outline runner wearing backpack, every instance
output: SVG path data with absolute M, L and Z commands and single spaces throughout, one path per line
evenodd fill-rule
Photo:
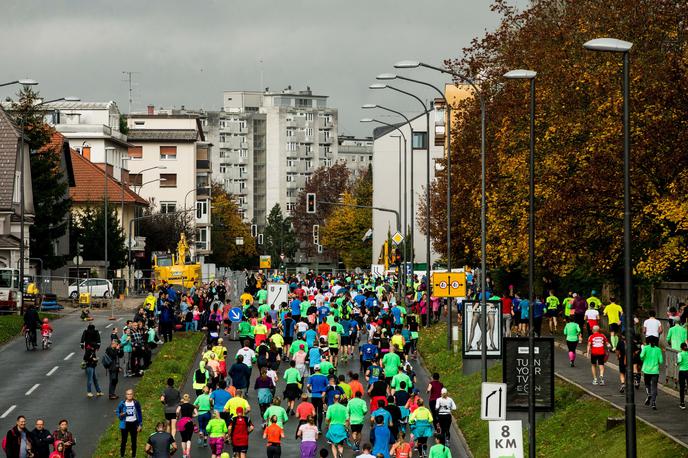
M 249 434 L 255 429 L 249 417 L 245 416 L 243 407 L 237 407 L 236 414 L 231 421 L 228 428 L 228 433 L 232 447 L 234 458 L 246 458 L 249 442 Z

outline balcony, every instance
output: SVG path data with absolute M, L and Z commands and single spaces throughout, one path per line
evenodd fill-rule
M 199 171 L 211 171 L 211 162 L 208 160 L 196 160 L 196 170 Z
M 331 144 L 333 141 L 334 137 L 331 135 L 327 136 L 322 134 L 319 134 L 318 139 L 319 139 L 319 143 L 324 143 Z
M 202 200 L 202 198 L 210 196 L 210 189 L 207 187 L 199 187 L 196 191 L 196 199 L 198 200 Z M 198 185 L 201 186 L 205 186 L 202 184 Z

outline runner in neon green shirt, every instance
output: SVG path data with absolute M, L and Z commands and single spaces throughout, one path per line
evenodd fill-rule
M 402 364 L 399 356 L 395 352 L 392 346 L 389 353 L 385 354 L 382 360 L 382 364 L 384 368 L 385 377 L 393 378 L 399 371 L 399 368 Z
M 565 336 L 568 350 L 568 354 L 571 367 L 575 367 L 576 351 L 577 344 L 582 341 L 581 330 L 579 325 L 572 320 L 574 319 L 570 316 L 565 316 L 566 324 L 563 332 Z
M 571 310 L 571 306 L 573 302 L 572 292 L 569 292 L 567 297 L 563 299 L 562 303 L 564 307 L 564 317 L 573 315 L 573 311 Z
M 547 308 L 546 315 L 548 318 L 548 322 L 550 333 L 555 333 L 557 330 L 557 318 L 559 314 L 559 310 L 560 302 L 558 298 L 554 295 L 554 291 L 550 289 L 549 295 L 546 299 L 546 304 Z

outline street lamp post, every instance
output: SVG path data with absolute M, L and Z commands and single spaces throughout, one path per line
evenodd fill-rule
M 404 266 L 402 275 L 400 275 L 400 279 L 403 278 L 403 285 L 400 289 L 403 293 L 405 299 L 407 291 L 406 270 L 405 266 L 408 260 L 406 251 L 406 247 L 408 246 L 406 218 L 408 218 L 407 205 L 407 171 L 406 167 L 407 163 L 407 140 L 405 135 L 401 129 L 397 126 L 386 122 L 370 118 L 364 118 L 359 121 L 365 123 L 374 122 L 391 127 L 400 133 L 400 144 L 402 138 L 404 146 L 403 150 L 404 164 L 404 214 L 403 222 L 404 248 L 405 248 L 403 254 Z M 399 183 L 399 214 L 401 214 L 401 176 L 400 174 Z M 399 171 L 401 174 L 401 144 L 399 147 Z
M 424 85 L 434 89 L 445 104 L 447 116 L 447 179 L 446 198 L 447 202 L 446 206 L 447 218 L 447 250 L 446 254 L 447 260 L 447 272 L 451 272 L 451 177 L 451 106 L 444 93 L 438 88 L 430 83 L 390 73 L 387 73 L 376 76 L 380 80 L 386 80 L 399 79 Z M 451 351 L 452 335 L 452 298 L 447 298 L 447 349 Z M 428 133 L 428 143 L 429 141 L 429 131 Z
M 529 295 L 529 361 L 528 366 L 532 371 L 534 367 L 534 303 L 535 299 L 534 290 L 535 228 L 534 220 L 535 216 L 534 197 L 535 189 L 534 180 L 535 172 L 534 168 L 535 154 L 535 82 L 536 72 L 529 70 L 515 70 L 505 73 L 504 78 L 511 79 L 529 80 L 530 86 L 530 117 L 529 172 L 529 209 L 528 232 L 528 248 L 529 252 L 528 269 Z M 529 383 L 528 388 L 529 450 L 529 458 L 535 458 L 536 446 L 535 388 L 535 383 Z
M 481 117 L 481 273 L 480 277 L 481 289 L 481 329 L 487 329 L 486 283 L 486 183 L 486 106 L 484 94 L 477 86 L 473 80 L 467 76 L 421 62 L 408 60 L 399 62 L 395 64 L 395 68 L 413 68 L 422 67 L 434 70 L 443 73 L 451 75 L 465 83 L 470 85 L 478 96 L 480 101 Z M 482 382 L 487 382 L 487 340 L 485 338 L 481 347 Z
M 631 217 L 630 194 L 630 152 L 629 75 L 629 53 L 634 43 L 611 38 L 601 38 L 588 41 L 582 46 L 591 51 L 622 53 L 623 67 L 623 126 L 624 134 L 623 149 L 624 163 L 623 167 L 624 179 L 624 220 L 623 224 L 624 240 L 624 330 L 626 342 L 626 364 L 625 416 L 626 458 L 635 458 L 637 454 L 636 443 L 636 414 L 634 394 L 634 390 L 627 388 L 633 377 L 632 355 L 633 321 L 632 290 L 631 249 Z
M 388 88 L 416 99 L 421 105 L 426 118 L 426 151 L 427 155 L 426 186 L 426 277 L 426 300 L 427 306 L 426 323 L 429 327 L 431 319 L 430 294 L 431 292 L 430 283 L 430 271 L 431 267 L 430 262 L 430 190 L 430 165 L 429 128 L 430 108 L 426 108 L 424 101 L 414 94 L 397 88 L 388 84 L 374 84 L 368 87 L 371 89 L 383 89 Z M 415 211 L 412 200 L 410 205 L 412 216 L 411 236 L 413 239 L 414 233 L 413 227 L 415 216 Z M 411 159 L 412 161 L 411 170 L 412 177 L 414 173 L 413 166 L 413 132 L 412 130 L 411 141 Z M 411 182 L 411 188 L 412 194 L 414 193 L 413 184 Z M 415 258 L 415 252 L 412 257 Z

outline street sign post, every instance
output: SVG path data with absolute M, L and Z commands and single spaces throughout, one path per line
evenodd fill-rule
M 231 309 L 230 310 L 228 314 L 229 320 L 234 323 L 236 323 L 242 321 L 243 313 L 241 308 L 239 307 L 235 307 Z
M 529 384 L 534 382 L 535 396 L 535 411 L 554 411 L 554 338 L 535 338 L 534 347 L 534 360 L 531 368 L 529 362 L 529 347 L 528 338 L 522 337 L 510 337 L 504 339 L 503 364 L 503 379 L 507 386 L 506 395 L 507 407 L 508 411 L 527 411 L 529 404 Z
M 399 232 L 398 231 L 393 234 L 392 237 L 392 242 L 396 245 L 394 246 L 399 246 L 404 240 L 404 239 L 403 235 Z
M 524 453 L 522 427 L 522 423 L 519 419 L 515 421 L 489 421 L 489 428 L 490 458 L 523 458 Z
M 464 273 L 458 272 L 437 272 L 432 275 L 433 291 L 433 295 L 437 297 L 466 297 L 466 277 Z
M 480 411 L 481 419 L 490 421 L 506 419 L 506 394 L 507 386 L 503 383 L 497 383 L 483 382 L 481 386 L 481 409 Z
M 139 280 L 143 278 L 143 272 L 140 270 L 136 270 L 134 273 L 134 278 L 137 278 L 135 279 Z

